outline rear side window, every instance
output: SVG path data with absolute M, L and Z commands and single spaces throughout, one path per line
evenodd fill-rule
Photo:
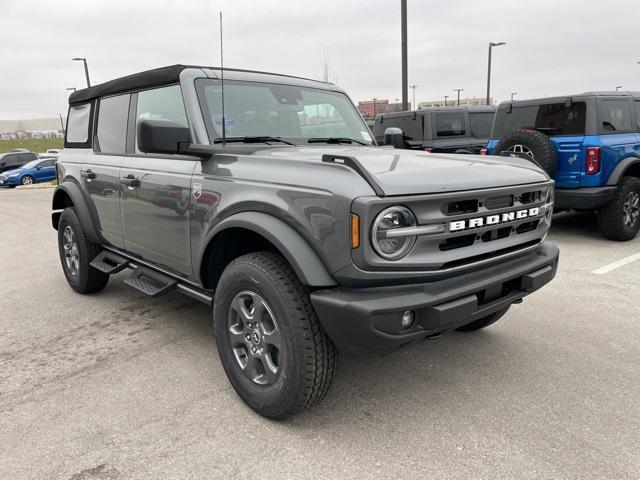
M 380 125 L 382 131 L 378 137 L 379 139 L 383 139 L 383 133 L 386 128 L 393 127 L 399 128 L 401 129 L 406 140 L 415 141 L 423 141 L 423 116 L 419 115 L 409 114 L 407 115 L 389 117 L 384 116 Z
M 439 112 L 434 114 L 435 118 L 436 135 L 439 137 L 464 136 L 466 133 L 464 113 L 460 112 Z
M 108 154 L 125 154 L 126 145 L 127 123 L 129 107 L 130 95 L 121 95 L 102 99 L 99 102 L 96 138 L 97 140 L 96 150 Z
M 632 130 L 631 106 L 629 100 L 600 100 L 598 103 L 599 114 L 600 118 L 600 128 L 603 133 L 622 132 Z
M 549 104 L 513 107 L 510 113 L 508 108 L 502 108 L 497 112 L 496 125 L 493 137 L 498 138 L 523 128 L 536 129 L 550 135 L 584 135 L 586 124 L 586 102 L 563 102 Z
M 86 144 L 89 140 L 89 131 L 91 112 L 91 106 L 90 102 L 85 104 L 71 106 L 68 113 L 68 117 L 66 133 L 66 142 L 71 143 Z
M 471 132 L 471 136 L 478 138 L 487 138 L 490 136 L 494 115 L 495 114 L 490 112 L 484 113 L 477 112 L 479 113 L 469 113 L 470 128 Z
M 138 93 L 136 116 L 136 133 L 138 128 L 138 121 L 146 119 L 162 119 L 171 121 L 188 128 L 185 108 L 180 87 L 177 85 L 167 87 L 142 91 Z M 136 134 L 136 153 L 142 153 L 138 150 L 137 143 L 137 132 Z

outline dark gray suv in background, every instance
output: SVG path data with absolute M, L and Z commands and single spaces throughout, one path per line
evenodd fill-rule
M 348 355 L 379 355 L 449 330 L 475 331 L 496 321 L 514 304 L 555 277 L 559 249 L 545 240 L 553 207 L 553 181 L 533 163 L 517 158 L 433 155 L 378 146 L 348 96 L 334 85 L 295 77 L 239 70 L 220 69 L 177 65 L 131 75 L 71 94 L 64 150 L 57 165 L 60 185 L 54 192 L 52 222 L 58 233 L 60 258 L 67 281 L 79 293 L 93 293 L 105 288 L 110 275 L 129 268 L 125 283 L 153 297 L 175 289 L 211 306 L 220 359 L 233 387 L 249 406 L 266 417 L 283 418 L 322 400 L 333 380 L 338 351 Z

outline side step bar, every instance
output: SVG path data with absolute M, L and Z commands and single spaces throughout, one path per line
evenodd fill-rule
M 113 274 L 118 273 L 127 268 L 132 270 L 125 280 L 126 284 L 152 297 L 156 297 L 167 293 L 176 290 L 192 298 L 208 305 L 212 305 L 214 293 L 182 280 L 168 272 L 164 272 L 157 269 L 145 262 L 111 250 L 102 250 L 90 264 L 94 268 L 106 274 Z
M 90 264 L 90 266 L 106 274 L 113 274 L 118 273 L 128 267 L 130 263 L 130 260 L 115 253 L 105 250 L 97 255 Z

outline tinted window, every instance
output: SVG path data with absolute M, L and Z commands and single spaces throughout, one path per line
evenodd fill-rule
M 8 154 L 10 155 L 6 155 L 2 160 L 8 165 L 19 163 L 19 156 L 16 154 Z
M 97 137 L 97 147 L 100 152 L 114 154 L 124 154 L 126 145 L 127 122 L 129 106 L 129 94 L 101 99 L 98 108 L 98 117 L 96 139 Z
M 465 135 L 465 124 L 464 113 L 460 112 L 440 112 L 435 114 L 435 119 L 436 133 L 438 137 L 463 136 Z
M 172 121 L 186 127 L 188 126 L 184 104 L 179 85 L 166 87 L 157 89 L 143 91 L 138 93 L 136 120 L 136 133 L 138 121 L 146 119 L 162 119 Z M 136 141 L 136 151 L 139 152 Z
M 469 113 L 470 128 L 471 132 L 471 136 L 478 138 L 487 138 L 490 136 L 492 124 L 493 123 L 494 113 L 489 112 L 487 113 Z
M 89 103 L 70 107 L 68 117 L 66 136 L 66 141 L 70 143 L 85 143 L 88 141 L 89 129 L 89 123 L 91 111 L 91 105 Z
M 29 162 L 33 160 L 38 157 L 33 153 L 21 153 L 17 155 L 19 162 L 25 162 L 23 163 Z
M 42 167 L 44 168 L 51 167 L 53 167 L 54 166 L 56 161 L 53 159 L 49 160 L 47 160 L 43 161 L 38 165 Z
M 640 101 L 635 101 L 634 104 L 635 104 L 636 124 L 636 129 L 639 130 L 640 130 Z
M 498 138 L 517 130 L 524 128 L 537 129 L 551 135 L 584 135 L 586 122 L 586 102 L 564 102 L 558 103 L 529 106 L 514 106 L 510 113 L 508 108 L 502 108 L 497 112 L 496 127 L 493 137 Z
M 632 129 L 631 112 L 631 107 L 628 100 L 602 100 L 598 102 L 600 119 L 600 127 L 602 132 L 606 133 L 620 131 L 628 131 Z
M 384 130 L 392 127 L 401 129 L 405 140 L 415 141 L 419 141 L 423 140 L 423 127 L 424 117 L 421 115 L 408 114 L 399 116 L 387 117 L 388 116 L 383 117 L 381 124 L 377 123 L 374 128 L 377 126 L 376 131 L 376 135 L 379 141 L 383 141 L 384 137 Z

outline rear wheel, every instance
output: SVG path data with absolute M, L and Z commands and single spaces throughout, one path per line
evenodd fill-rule
M 245 255 L 233 261 L 223 272 L 215 294 L 214 307 L 214 324 L 219 355 L 224 369 L 233 387 L 246 404 L 261 415 L 271 418 L 283 418 L 298 412 L 320 401 L 326 394 L 332 384 L 336 366 L 337 354 L 335 347 L 322 328 L 305 289 L 287 262 L 277 254 L 270 252 L 260 252 Z
M 110 276 L 99 271 L 90 266 L 90 262 L 100 253 L 100 247 L 89 240 L 84 231 L 74 207 L 67 207 L 60 216 L 58 227 L 58 235 L 59 253 L 64 273 L 69 284 L 76 292 L 84 294 L 97 292 L 105 288 Z
M 469 332 L 478 330 L 486 327 L 496 322 L 505 315 L 508 311 L 510 307 L 506 307 L 493 313 L 468 324 L 458 328 L 457 331 L 465 332 Z
M 620 241 L 627 241 L 635 238 L 640 230 L 640 179 L 636 177 L 624 177 L 619 184 L 614 198 L 598 210 L 597 215 L 597 220 L 599 229 L 603 236 L 608 239 Z
M 22 177 L 21 182 L 22 185 L 30 185 L 34 183 L 34 178 L 29 175 L 26 175 Z

